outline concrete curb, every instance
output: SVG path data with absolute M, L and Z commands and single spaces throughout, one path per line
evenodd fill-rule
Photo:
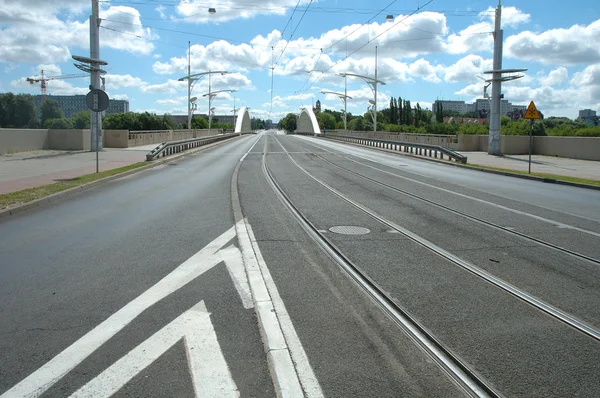
M 183 158 L 224 143 L 238 138 L 236 137 L 229 140 L 225 140 L 199 147 L 194 150 L 188 152 L 184 152 L 170 156 L 158 159 L 140 167 L 100 179 L 53 194 L 10 208 L 0 210 L 0 220 L 1 220 L 20 213 L 56 202 L 64 198 L 119 178 L 125 177 L 136 173 L 148 170 L 171 161 Z
M 460 163 L 429 158 L 403 152 L 380 148 L 359 144 L 344 142 L 343 143 L 347 144 L 371 149 L 413 158 L 462 168 L 494 174 L 531 180 L 545 183 L 549 183 L 596 190 L 600 190 L 600 186 L 553 179 L 515 173 L 505 171 L 493 170 L 482 167 L 465 165 Z

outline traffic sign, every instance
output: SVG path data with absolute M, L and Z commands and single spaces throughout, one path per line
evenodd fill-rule
M 92 89 L 86 96 L 86 103 L 89 109 L 95 112 L 101 112 L 105 111 L 108 107 L 109 103 L 109 98 L 107 94 L 103 91 L 99 89 Z
M 533 101 L 531 101 L 523 117 L 525 119 L 533 120 L 541 118 L 540 114 L 535 105 Z

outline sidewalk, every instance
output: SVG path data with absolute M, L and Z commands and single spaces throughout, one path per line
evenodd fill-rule
M 0 155 L 0 194 L 4 194 L 25 189 L 71 179 L 96 172 L 96 153 L 87 151 L 59 151 L 43 150 L 45 151 L 22 152 L 9 155 Z M 105 149 L 99 152 L 99 171 L 103 171 L 121 167 L 145 161 L 145 156 L 155 145 L 122 149 Z
M 564 176 L 600 180 L 600 161 L 595 161 L 563 158 L 539 155 L 532 155 L 531 173 L 543 173 Z M 513 170 L 523 171 L 528 172 L 528 155 L 514 155 L 496 156 L 490 155 L 486 152 L 466 152 L 461 151 L 460 153 L 468 157 L 468 165 L 478 165 Z

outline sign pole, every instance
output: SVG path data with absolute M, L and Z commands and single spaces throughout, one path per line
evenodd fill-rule
M 531 164 L 532 146 L 533 144 L 532 137 L 534 122 L 537 119 L 541 119 L 541 116 L 535 105 L 533 101 L 531 101 L 523 117 L 526 120 L 530 120 L 529 143 L 529 160 L 528 173 L 531 174 Z
M 531 165 L 532 147 L 532 136 L 534 121 L 534 119 L 531 119 L 530 122 L 529 142 L 529 169 L 528 171 L 530 175 L 531 173 Z

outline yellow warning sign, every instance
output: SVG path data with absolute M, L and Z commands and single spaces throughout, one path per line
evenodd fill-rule
M 540 114 L 537 109 L 533 101 L 531 101 L 523 117 L 525 119 L 531 119 L 529 120 L 537 119 L 541 119 Z

